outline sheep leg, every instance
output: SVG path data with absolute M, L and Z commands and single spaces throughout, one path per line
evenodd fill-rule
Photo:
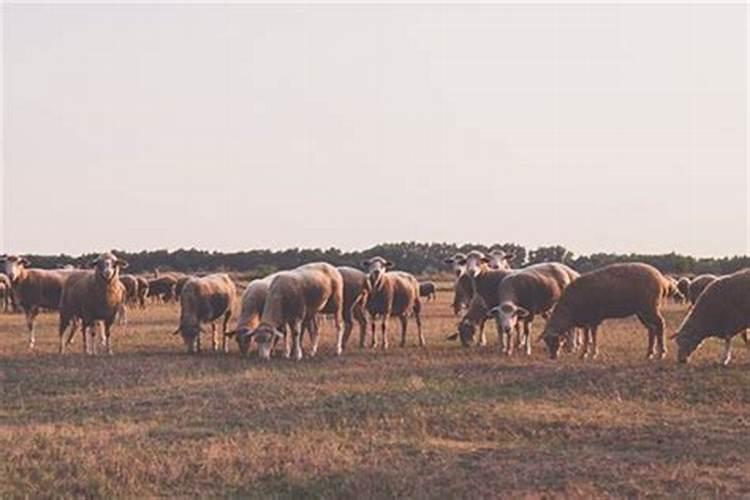
M 221 335 L 222 341 L 222 351 L 227 354 L 229 350 L 228 347 L 227 338 L 226 333 L 228 329 L 228 324 L 231 318 L 231 312 L 227 312 L 224 316 Z
M 343 351 L 344 329 L 344 325 L 342 321 L 342 317 L 338 314 L 334 314 L 334 324 L 337 333 L 336 338 L 336 355 L 339 356 L 341 355 Z M 349 330 L 351 333 L 351 328 Z
M 72 336 L 72 332 L 69 336 L 67 342 L 64 341 L 64 335 L 70 323 L 70 318 L 65 315 L 61 314 L 60 317 L 60 321 L 58 330 L 59 332 L 59 354 L 64 354 L 66 345 L 69 343 Z M 75 331 L 76 325 L 74 323 L 73 330 L 73 334 Z
M 381 346 L 383 350 L 387 350 L 389 346 L 387 330 L 387 325 L 389 318 L 390 314 L 389 310 L 383 314 L 383 317 L 381 323 L 381 338 L 382 344 Z
M 306 327 L 310 336 L 311 344 L 310 357 L 314 357 L 317 353 L 318 348 L 319 344 L 320 334 L 320 324 L 316 315 L 311 321 L 307 322 L 307 326 L 303 325 L 303 331 Z
M 732 357 L 731 350 L 731 342 L 732 338 L 730 337 L 725 339 L 724 348 L 720 360 L 720 365 L 727 366 L 730 362 Z
M 299 322 L 295 322 L 290 324 L 291 333 L 293 338 L 294 350 L 294 355 L 296 360 L 299 361 L 301 360 L 303 356 L 301 344 L 302 342 L 302 330 L 301 326 Z
M 376 316 L 373 314 L 370 315 L 371 337 L 371 341 L 370 345 L 373 349 L 377 347 L 376 330 Z
M 483 320 L 479 322 L 479 345 L 483 347 L 487 345 L 487 343 L 486 334 L 484 329 L 485 325 L 486 322 Z
M 216 352 L 218 349 L 219 345 L 218 343 L 217 330 L 215 322 L 211 322 L 212 340 L 212 352 Z
M 526 356 L 530 356 L 531 354 L 530 328 L 530 321 L 526 321 L 523 326 L 524 332 L 524 336 L 523 347 L 525 348 L 525 352 Z
M 417 326 L 419 342 L 420 347 L 425 347 L 426 345 L 426 341 L 423 332 L 422 328 L 421 315 L 421 311 L 415 311 L 415 319 Z
M 585 360 L 588 356 L 589 347 L 591 342 L 591 327 L 585 327 L 583 334 L 583 342 L 582 351 L 580 355 L 580 359 Z
M 34 307 L 26 311 L 25 315 L 26 319 L 28 335 L 28 348 L 33 350 L 35 343 L 35 330 L 34 326 L 35 320 L 39 312 L 38 308 Z
M 104 335 L 105 341 L 105 351 L 108 355 L 112 355 L 113 353 L 111 345 L 111 331 L 112 321 L 106 321 L 103 326 Z
M 91 337 L 89 340 L 89 345 L 92 355 L 97 355 L 96 338 L 96 323 L 90 323 L 87 330 Z
M 360 349 L 364 348 L 366 339 L 367 327 L 367 321 L 364 314 L 362 310 L 357 307 L 353 312 L 353 316 L 359 324 L 360 328 L 360 340 L 359 345 Z
M 401 325 L 401 338 L 400 347 L 405 347 L 406 343 L 406 335 L 408 322 L 408 318 L 406 314 L 403 314 L 399 316 L 399 320 Z
M 201 336 L 202 332 L 203 331 L 199 330 L 197 335 L 194 341 L 193 341 L 195 345 L 195 352 L 200 354 L 201 350 Z
M 592 352 L 591 359 L 595 359 L 598 357 L 599 353 L 597 340 L 598 326 L 599 325 L 595 325 L 591 330 L 591 343 L 593 351 Z

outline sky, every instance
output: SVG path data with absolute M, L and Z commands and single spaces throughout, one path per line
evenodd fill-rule
M 681 253 L 702 256 L 750 254 L 748 155 L 748 13 L 745 5 L 366 5 L 3 5 L 3 153 L 0 252 L 49 254 L 190 247 L 226 251 L 260 248 L 313 247 L 355 249 L 392 241 L 515 242 L 530 247 L 560 243 L 576 253 L 608 252 Z

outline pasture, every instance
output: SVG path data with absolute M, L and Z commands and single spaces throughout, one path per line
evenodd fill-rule
M 444 339 L 457 322 L 450 312 L 451 293 L 443 290 L 424 309 L 427 349 L 417 348 L 415 324 L 410 322 L 406 348 L 398 348 L 397 321 L 392 322 L 390 351 L 358 350 L 356 328 L 343 357 L 333 357 L 334 332 L 325 324 L 319 356 L 297 363 L 277 357 L 269 363 L 239 357 L 233 340 L 230 354 L 186 355 L 180 338 L 169 335 L 177 325 L 178 305 L 153 305 L 144 311 L 131 308 L 128 325 L 114 328 L 114 356 L 83 357 L 79 337 L 64 357 L 57 354 L 57 314 L 40 315 L 36 351 L 27 351 L 23 315 L 0 315 L 0 497 L 79 496 L 187 496 L 316 497 L 586 497 L 597 496 L 750 497 L 750 353 L 736 338 L 735 359 L 727 369 L 716 365 L 721 342 L 709 340 L 686 367 L 675 364 L 673 343 L 666 361 L 645 361 L 646 331 L 633 319 L 605 322 L 600 333 L 600 358 L 583 362 L 569 353 L 556 362 L 548 360 L 542 344 L 535 343 L 532 357 L 499 355 L 494 324 L 487 323 L 489 346 L 466 349 Z M 670 335 L 685 315 L 685 305 L 668 305 L 665 313 Z

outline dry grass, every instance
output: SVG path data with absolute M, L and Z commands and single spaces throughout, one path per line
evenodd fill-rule
M 78 344 L 66 357 L 56 355 L 56 315 L 42 316 L 36 352 L 26 352 L 21 315 L 0 317 L 0 497 L 103 496 L 406 497 L 670 496 L 675 497 L 750 497 L 750 375 L 748 350 L 738 345 L 731 368 L 715 366 L 719 343 L 706 344 L 690 366 L 644 360 L 646 335 L 633 320 L 606 323 L 601 335 L 602 359 L 584 362 L 569 356 L 556 363 L 546 359 L 537 343 L 532 359 L 500 357 L 495 344 L 494 325 L 489 325 L 490 347 L 465 349 L 443 339 L 456 321 L 449 314 L 449 293 L 441 291 L 438 302 L 426 305 L 428 350 L 417 349 L 414 334 L 408 347 L 383 353 L 352 349 L 340 360 L 332 356 L 332 332 L 327 328 L 320 357 L 298 363 L 278 359 L 269 364 L 238 358 L 234 344 L 231 355 L 185 356 L 180 340 L 170 336 L 177 317 L 176 305 L 132 312 L 130 326 L 115 331 L 115 356 L 82 357 Z M 667 310 L 670 333 L 685 313 L 674 305 Z

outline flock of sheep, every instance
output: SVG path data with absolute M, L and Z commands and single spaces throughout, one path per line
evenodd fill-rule
M 371 347 L 389 348 L 389 318 L 399 318 L 402 347 L 405 343 L 409 317 L 415 318 L 419 346 L 425 346 L 421 317 L 423 298 L 435 298 L 436 287 L 432 282 L 420 283 L 409 273 L 393 270 L 393 264 L 380 256 L 361 263 L 365 271 L 350 267 L 338 267 L 322 262 L 306 264 L 291 270 L 281 271 L 249 283 L 237 304 L 237 288 L 228 274 L 211 274 L 203 277 L 166 274 L 150 279 L 120 273 L 128 264 L 110 252 L 91 262 L 91 269 L 67 269 L 47 270 L 31 268 L 27 259 L 17 256 L 0 257 L 5 273 L 0 275 L 0 307 L 11 302 L 25 313 L 30 347 L 35 343 L 34 321 L 41 309 L 59 310 L 59 349 L 62 354 L 78 330 L 82 331 L 84 353 L 95 353 L 96 324 L 100 322 L 104 349 L 111 354 L 110 333 L 117 318 L 125 316 L 125 303 L 145 305 L 148 298 L 166 300 L 180 299 L 180 320 L 174 335 L 180 335 L 189 353 L 200 351 L 202 331 L 210 324 L 213 349 L 228 352 L 227 339 L 234 338 L 243 357 L 255 345 L 260 358 L 269 360 L 279 341 L 283 341 L 285 356 L 301 360 L 304 333 L 310 337 L 309 357 L 317 354 L 321 318 L 330 318 L 336 332 L 336 355 L 342 355 L 356 322 L 359 326 L 359 346 L 364 348 L 370 323 Z M 547 320 L 540 338 L 554 360 L 562 350 L 579 351 L 582 358 L 598 356 L 598 328 L 605 319 L 635 316 L 648 332 L 647 358 L 666 356 L 665 323 L 660 310 L 665 299 L 689 300 L 692 306 L 675 335 L 679 362 L 685 362 L 706 337 L 721 337 L 726 343 L 720 362 L 727 365 L 731 358 L 731 339 L 740 333 L 747 343 L 746 328 L 750 327 L 750 268 L 722 277 L 703 275 L 693 279 L 669 277 L 645 263 L 615 263 L 581 275 L 562 263 L 544 263 L 511 270 L 511 255 L 497 249 L 487 254 L 475 251 L 445 259 L 455 272 L 453 312 L 461 316 L 456 333 L 449 337 L 467 347 L 476 341 L 485 346 L 484 324 L 494 318 L 502 351 L 509 356 L 516 347 L 531 354 L 531 324 L 538 315 Z M 240 313 L 233 330 L 228 326 L 238 308 Z

